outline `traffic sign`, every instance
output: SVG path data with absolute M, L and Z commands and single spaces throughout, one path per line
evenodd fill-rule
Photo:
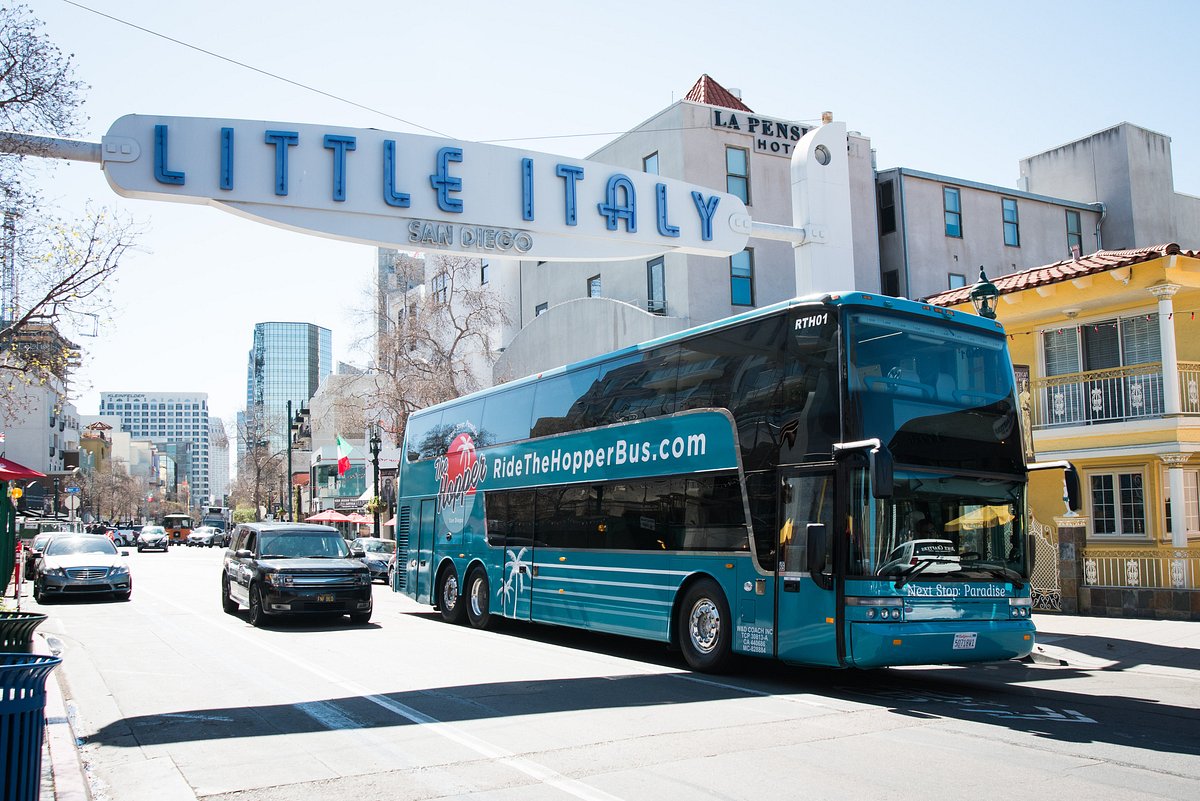
M 73 495 L 69 495 L 65 500 L 65 504 L 67 508 L 71 510 L 75 510 L 79 507 L 80 503 L 79 498 Z
M 71 485 L 66 487 L 65 491 L 71 494 L 75 494 L 80 492 L 80 486 Z

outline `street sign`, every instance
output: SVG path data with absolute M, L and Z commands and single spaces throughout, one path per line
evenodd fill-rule
M 343 240 L 444 253 L 560 261 L 589 261 L 646 258 L 673 251 L 723 257 L 743 251 L 753 222 L 739 197 L 695 184 L 602 163 L 479 143 L 383 131 L 286 122 L 134 115 L 119 118 L 103 138 L 100 160 L 108 183 L 120 196 L 210 205 L 269 224 Z
M 68 509 L 73 511 L 79 508 L 80 502 L 79 498 L 74 495 L 68 495 L 64 501 L 65 505 Z
M 80 487 L 75 485 L 70 485 L 65 488 L 65 492 L 72 494 L 76 494 L 80 492 Z

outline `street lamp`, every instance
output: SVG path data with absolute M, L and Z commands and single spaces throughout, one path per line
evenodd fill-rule
M 982 264 L 980 268 L 979 280 L 972 288 L 969 295 L 978 315 L 987 319 L 996 319 L 996 307 L 999 294 L 998 288 L 989 281 L 984 271 Z
M 378 539 L 381 535 L 380 528 L 380 506 L 379 483 L 379 456 L 381 445 L 381 440 L 378 423 L 373 423 L 369 442 L 373 468 L 373 496 L 372 500 L 373 516 L 373 536 Z

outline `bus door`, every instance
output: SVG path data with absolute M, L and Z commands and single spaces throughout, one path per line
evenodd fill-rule
M 836 472 L 830 468 L 811 470 L 789 469 L 780 473 L 779 531 L 776 571 L 776 656 L 781 660 L 833 666 L 839 666 L 837 643 L 838 620 L 831 543 L 835 533 L 834 521 Z M 823 524 L 825 532 L 825 571 L 813 576 L 808 571 L 808 532 L 813 524 Z
M 534 491 L 515 491 L 507 494 L 507 500 L 502 582 L 501 588 L 503 616 L 515 619 L 530 620 L 532 608 L 532 586 L 534 575 L 534 542 L 533 537 Z
M 418 602 L 432 602 L 431 590 L 433 562 L 433 544 L 436 519 L 435 514 L 435 499 L 421 500 L 417 536 L 417 560 L 415 582 L 415 597 Z

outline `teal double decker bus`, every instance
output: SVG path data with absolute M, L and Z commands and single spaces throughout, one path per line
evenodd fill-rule
M 847 293 L 795 299 L 489 389 L 414 413 L 407 423 L 399 480 L 395 589 L 436 607 L 445 621 L 486 628 L 499 617 L 570 626 L 661 641 L 678 648 L 693 670 L 722 671 L 737 653 L 806 665 L 855 668 L 994 660 L 1026 655 L 1034 645 L 1029 584 L 1034 550 L 1025 529 L 1027 473 L 1068 464 L 1026 464 L 1012 366 L 999 323 L 902 299 Z

